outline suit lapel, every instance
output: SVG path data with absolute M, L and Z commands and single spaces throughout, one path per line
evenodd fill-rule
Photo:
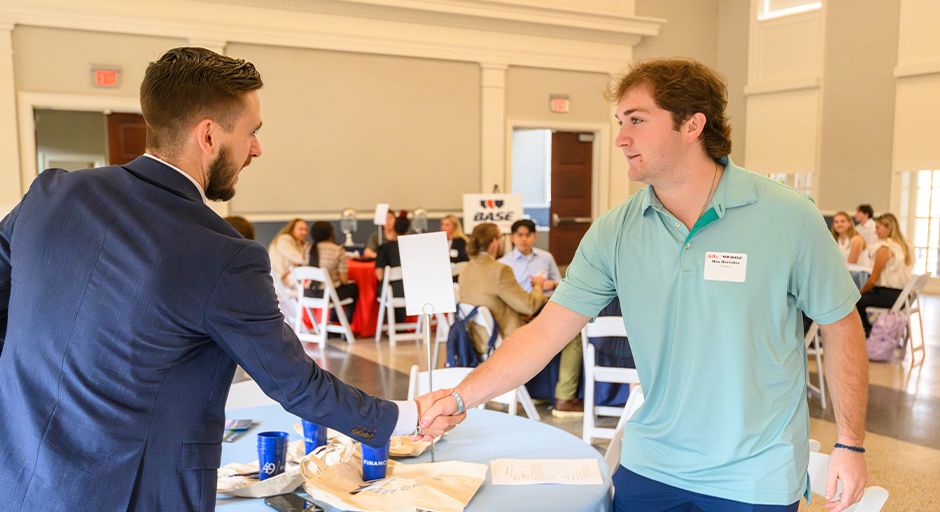
M 183 175 L 167 165 L 146 156 L 140 156 L 133 161 L 122 166 L 127 171 L 138 178 L 187 199 L 202 203 L 202 197 L 195 185 Z

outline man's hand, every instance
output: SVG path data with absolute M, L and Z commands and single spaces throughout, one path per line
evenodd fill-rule
M 545 278 L 540 275 L 530 275 L 531 283 L 533 289 L 539 288 L 540 289 L 544 289 L 543 286 L 545 282 Z
M 427 409 L 421 410 L 419 405 L 419 425 L 424 429 L 433 426 L 443 419 L 450 419 L 454 421 L 453 425 L 460 424 L 466 417 L 466 410 L 462 415 L 455 416 L 459 409 L 456 399 L 449 393 L 454 390 L 447 390 L 448 392 L 437 400 Z
M 547 291 L 552 290 L 556 288 L 558 284 L 558 282 L 550 280 L 545 280 L 542 285 L 542 289 L 543 291 Z
M 829 458 L 825 496 L 827 500 L 825 506 L 835 512 L 841 511 L 859 501 L 863 497 L 868 479 L 865 459 L 863 454 L 840 448 L 835 448 Z M 837 480 L 842 480 L 842 491 L 839 501 L 829 501 L 837 494 Z
M 454 409 L 452 414 L 457 412 L 456 401 L 451 395 L 453 388 L 445 388 L 423 395 L 415 399 L 418 411 L 419 423 L 422 428 L 422 435 L 412 437 L 413 440 L 429 442 L 433 441 L 434 437 L 442 435 L 446 432 L 451 430 L 466 418 L 466 413 L 459 416 L 432 414 L 431 411 L 439 410 L 435 406 L 443 400 L 448 400 L 454 404 Z

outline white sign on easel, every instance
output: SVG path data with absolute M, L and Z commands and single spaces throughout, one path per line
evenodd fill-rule
M 441 232 L 402 236 L 398 238 L 407 314 L 412 315 L 445 313 L 454 312 L 456 308 L 451 268 L 446 233 Z M 428 305 L 433 309 L 427 310 Z
M 388 210 L 389 212 L 389 204 L 381 203 L 383 204 L 377 204 L 375 211 L 374 217 L 373 221 L 375 225 L 382 226 L 386 225 Z

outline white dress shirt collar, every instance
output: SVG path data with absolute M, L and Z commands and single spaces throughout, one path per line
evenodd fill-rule
M 144 153 L 143 157 L 145 156 L 164 164 L 183 175 L 191 182 L 195 185 L 201 197 L 204 204 L 207 204 L 207 198 L 203 189 L 201 185 L 190 175 L 181 169 L 153 155 L 148 153 Z

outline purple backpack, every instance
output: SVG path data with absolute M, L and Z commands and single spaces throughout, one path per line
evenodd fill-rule
M 895 358 L 895 352 L 906 335 L 907 321 L 903 315 L 888 310 L 877 317 L 867 341 L 868 356 L 871 361 L 886 362 L 893 362 Z

